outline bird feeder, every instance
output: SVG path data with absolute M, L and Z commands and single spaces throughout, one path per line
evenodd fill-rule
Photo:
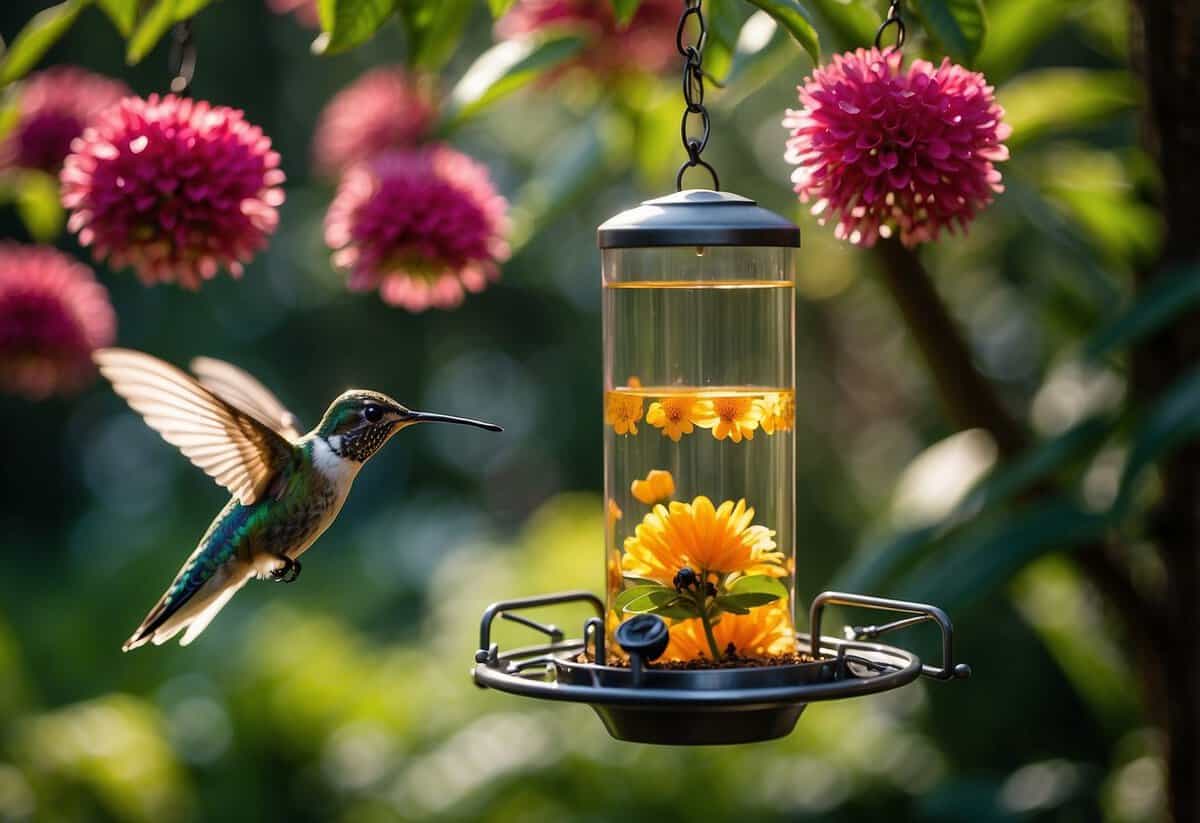
M 953 662 L 952 624 L 936 606 L 840 592 L 823 592 L 811 600 L 807 633 L 796 633 L 795 561 L 815 549 L 795 534 L 794 443 L 795 272 L 801 239 L 793 223 L 738 195 L 710 190 L 686 190 L 641 204 L 608 220 L 598 229 L 603 287 L 604 454 L 606 522 L 603 538 L 603 596 L 575 591 L 496 603 L 484 613 L 472 677 L 478 685 L 523 696 L 591 704 L 614 737 L 627 741 L 669 744 L 743 743 L 787 735 L 808 703 L 857 696 L 902 687 L 923 675 L 948 680 L 969 676 L 969 668 Z M 942 633 L 942 663 L 925 666 L 913 652 L 874 642 L 883 633 L 928 621 L 936 622 Z M 892 623 L 847 628 L 844 639 L 821 636 L 823 611 L 830 604 L 905 613 Z M 583 603 L 592 611 L 578 640 L 527 615 L 528 610 L 565 603 Z M 496 619 L 515 621 L 544 635 L 544 643 L 506 651 L 491 640 Z

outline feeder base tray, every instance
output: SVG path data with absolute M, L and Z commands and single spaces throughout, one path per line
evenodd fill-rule
M 789 735 L 808 703 L 877 693 L 907 685 L 922 675 L 942 680 L 968 677 L 969 667 L 952 663 L 952 627 L 948 617 L 937 607 L 860 595 L 826 592 L 814 599 L 810 616 L 813 635 L 797 634 L 797 651 L 811 655 L 811 661 L 787 665 L 737 668 L 684 669 L 648 667 L 633 654 L 630 667 L 590 664 L 586 659 L 607 659 L 604 647 L 604 603 L 588 592 L 565 593 L 493 604 L 482 617 L 480 646 L 472 674 L 477 685 L 522 696 L 592 705 L 612 737 L 623 741 L 672 745 L 702 745 L 750 743 Z M 918 656 L 906 650 L 864 640 L 927 620 L 936 622 L 942 630 L 943 666 L 923 666 Z M 914 615 L 882 626 L 847 627 L 847 640 L 820 636 L 822 608 L 827 605 L 847 605 L 903 612 Z M 583 639 L 566 640 L 560 628 L 539 623 L 520 613 L 527 609 L 573 602 L 589 603 L 598 615 L 585 622 Z M 546 634 L 549 643 L 502 652 L 490 639 L 492 623 L 498 616 Z

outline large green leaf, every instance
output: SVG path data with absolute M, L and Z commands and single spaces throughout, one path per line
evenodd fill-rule
M 1200 368 L 1188 374 L 1171 387 L 1157 403 L 1131 437 L 1131 445 L 1120 482 L 1118 494 L 1112 508 L 1114 518 L 1121 519 L 1128 513 L 1143 474 L 1159 458 L 1183 443 L 1200 436 Z
M 66 33 L 87 3 L 87 0 L 67 0 L 62 3 L 47 8 L 34 15 L 18 33 L 9 46 L 0 64 L 0 88 L 19 79 L 29 72 L 52 46 Z
M 406 2 L 399 5 L 409 39 L 409 63 L 417 67 L 432 72 L 439 70 L 453 54 L 474 5 L 474 0 L 424 0 L 424 2 Z
M 611 0 L 618 25 L 622 27 L 626 26 L 631 22 L 639 7 L 641 0 Z
M 1108 521 L 1106 516 L 1085 511 L 1073 502 L 1063 499 L 1050 499 L 1027 507 L 989 524 L 984 528 L 971 530 L 954 540 L 937 557 L 922 564 L 909 575 L 899 588 L 901 597 L 922 602 L 932 602 L 951 612 L 981 601 L 1007 582 L 1031 561 L 1046 553 L 1071 549 L 1104 533 Z
M 1155 279 L 1149 288 L 1109 323 L 1092 335 L 1083 348 L 1083 357 L 1094 361 L 1098 360 L 1119 349 L 1124 348 L 1154 332 L 1184 312 L 1200 304 L 1200 268 L 1193 265 L 1165 272 Z
M 123 37 L 128 38 L 132 33 L 138 10 L 138 0 L 95 0 L 98 7 L 102 9 L 116 27 Z
M 842 49 L 850 49 L 869 46 L 873 43 L 875 35 L 882 21 L 878 13 L 870 4 L 854 0 L 810 0 L 812 5 L 834 35 Z
M 748 0 L 753 4 L 774 18 L 808 54 L 815 64 L 820 61 L 820 49 L 818 33 L 813 25 L 811 13 L 795 0 Z
M 495 102 L 523 87 L 548 71 L 561 65 L 579 52 L 584 42 L 578 37 L 564 37 L 546 41 L 536 45 L 527 42 L 511 40 L 502 42 L 483 53 L 469 68 L 452 91 L 442 119 L 441 132 L 451 130 Z
M 1048 3 L 1043 0 L 1005 0 L 988 3 L 987 34 L 985 43 L 976 60 L 976 65 L 994 83 L 1002 82 L 1020 69 L 1031 50 L 1056 31 L 1073 15 L 1086 5 L 1090 5 L 1087 0 L 1058 0 Z
M 915 0 L 915 5 L 926 30 L 944 51 L 960 62 L 969 63 L 982 47 L 987 27 L 981 0 Z
M 1135 87 L 1130 75 L 1123 71 L 1100 71 L 1070 68 L 1049 68 L 1023 73 L 997 91 L 997 98 L 1005 109 L 1005 119 L 1014 131 L 1006 142 L 1011 150 L 1057 131 L 1075 130 L 1107 119 L 1132 107 L 1136 101 Z
M 126 50 L 126 62 L 131 65 L 139 63 L 158 43 L 174 23 L 185 16 L 180 13 L 179 0 L 156 0 L 141 17 L 127 43 Z
M 728 588 L 729 595 L 747 595 L 752 594 L 769 596 L 772 600 L 787 597 L 789 592 L 786 587 L 777 577 L 761 575 L 750 575 L 737 578 Z
M 320 54 L 336 54 L 358 45 L 370 39 L 395 11 L 397 0 L 319 0 L 318 6 L 323 32 L 312 45 L 313 52 Z

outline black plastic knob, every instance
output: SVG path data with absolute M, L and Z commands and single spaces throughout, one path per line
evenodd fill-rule
M 633 617 L 620 625 L 616 631 L 615 636 L 622 649 L 631 656 L 638 656 L 647 661 L 653 661 L 663 654 L 669 643 L 669 630 L 664 620 L 657 616 L 648 614 L 642 614 Z

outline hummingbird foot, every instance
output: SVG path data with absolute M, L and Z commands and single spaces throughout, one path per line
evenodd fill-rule
M 279 555 L 278 558 L 284 565 L 270 572 L 270 576 L 273 581 L 278 582 L 290 583 L 295 581 L 298 577 L 302 569 L 301 562 L 285 555 Z

